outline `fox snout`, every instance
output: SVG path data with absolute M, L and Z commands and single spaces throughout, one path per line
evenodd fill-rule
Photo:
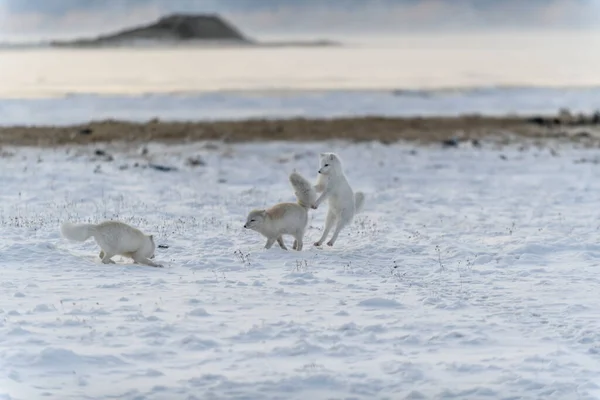
M 320 174 L 322 173 L 320 168 L 318 171 L 319 175 Z
M 243 227 L 246 228 L 247 228 L 247 224 L 244 224 Z

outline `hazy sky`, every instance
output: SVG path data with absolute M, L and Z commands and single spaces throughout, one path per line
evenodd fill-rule
M 153 20 L 165 14 L 175 12 L 202 12 L 219 13 L 226 17 L 245 33 L 254 37 L 281 35 L 302 35 L 309 37 L 328 35 L 338 36 L 349 35 L 391 35 L 408 32 L 413 32 L 537 30 L 561 31 L 566 30 L 591 30 L 600 28 L 600 0 L 0 0 L 0 40 L 17 40 L 55 37 L 59 38 L 98 34 Z

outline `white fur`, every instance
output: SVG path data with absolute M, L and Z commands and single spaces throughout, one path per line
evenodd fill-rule
M 283 250 L 288 250 L 283 240 L 283 235 L 290 235 L 294 237 L 293 249 L 301 251 L 303 247 L 303 238 L 308 222 L 308 208 L 314 205 L 317 195 L 310 182 L 295 171 L 289 176 L 289 180 L 294 189 L 294 192 L 297 199 L 297 203 L 279 203 L 268 209 L 256 210 L 252 210 L 248 216 L 244 228 L 251 229 L 260 233 L 267 238 L 265 248 L 269 250 L 276 240 Z
M 298 173 L 295 171 L 289 176 L 289 180 L 294 190 L 295 195 L 297 199 L 298 204 L 308 209 L 308 208 L 313 206 L 317 198 L 317 194 L 310 182 Z
M 110 259 L 116 255 L 120 255 L 132 258 L 135 262 L 148 265 L 155 267 L 163 267 L 149 260 L 154 257 L 155 245 L 152 235 L 146 235 L 141 231 L 122 222 L 116 221 L 106 221 L 99 224 L 75 224 L 68 222 L 63 223 L 60 228 L 63 236 L 68 239 L 74 241 L 85 241 L 92 236 L 101 249 L 100 256 L 104 264 L 115 263 Z
M 321 153 L 319 175 L 315 189 L 318 192 L 322 192 L 321 196 L 317 199 L 312 207 L 316 209 L 324 200 L 328 199 L 329 207 L 324 230 L 320 239 L 313 244 L 320 246 L 327 237 L 329 233 L 335 224 L 334 232 L 330 240 L 327 244 L 332 247 L 343 228 L 352 222 L 354 215 L 362 209 L 365 198 L 364 193 L 358 192 L 354 193 L 348 182 L 343 170 L 341 159 L 334 153 Z

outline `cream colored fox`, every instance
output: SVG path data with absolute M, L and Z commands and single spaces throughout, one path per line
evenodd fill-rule
M 92 236 L 101 249 L 99 256 L 104 264 L 115 263 L 111 258 L 116 255 L 120 255 L 131 258 L 137 263 L 144 264 L 155 267 L 162 267 L 162 265 L 155 263 L 149 259 L 154 258 L 155 244 L 152 235 L 147 235 L 137 229 L 119 221 L 105 221 L 98 224 L 75 224 L 68 222 L 63 223 L 60 228 L 63 236 L 68 239 L 74 241 L 85 241 Z
M 283 239 L 283 235 L 290 235 L 294 237 L 293 249 L 299 251 L 303 249 L 303 238 L 308 222 L 308 209 L 314 205 L 317 195 L 314 189 L 310 183 L 295 171 L 290 175 L 289 179 L 294 189 L 297 203 L 279 203 L 268 209 L 253 210 L 249 213 L 244 228 L 251 229 L 260 233 L 267 238 L 265 248 L 270 249 L 276 240 L 282 249 L 287 250 Z

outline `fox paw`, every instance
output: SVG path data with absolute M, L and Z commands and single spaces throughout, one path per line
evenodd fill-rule
M 318 207 L 317 205 L 312 205 L 311 208 L 316 210 Z
M 330 241 L 328 242 L 327 243 L 328 246 L 333 246 L 334 242 Z
M 318 242 L 316 242 L 315 241 L 314 246 L 321 246 L 322 243 Z

